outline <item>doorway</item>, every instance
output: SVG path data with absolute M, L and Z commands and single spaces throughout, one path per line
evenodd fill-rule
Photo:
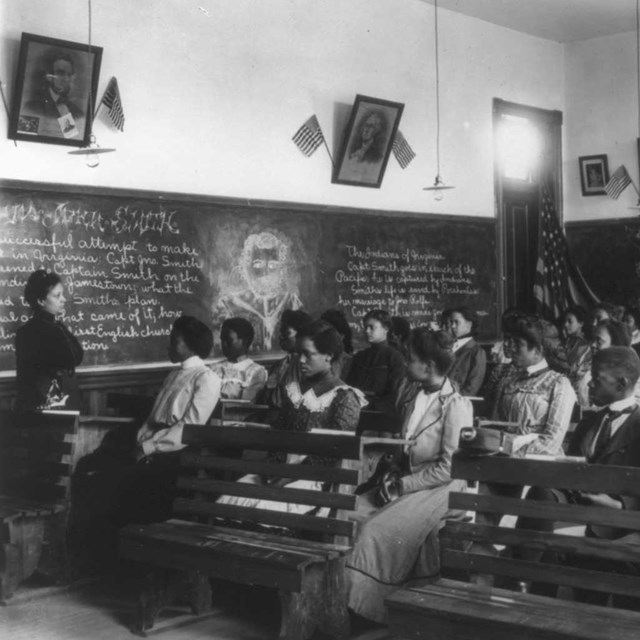
M 533 290 L 538 248 L 539 214 L 539 200 L 537 186 L 531 184 L 529 188 L 506 187 L 503 191 L 503 207 L 505 263 L 505 306 L 518 308 L 531 313 L 535 311 L 534 299 L 532 294 Z
M 555 196 L 554 203 L 559 216 L 561 212 L 561 136 L 562 114 L 557 111 L 549 111 L 494 99 L 494 138 L 495 160 L 494 167 L 500 274 L 498 295 L 500 312 L 509 307 L 515 307 L 531 313 L 535 312 L 534 281 L 539 250 L 539 239 L 541 186 L 544 181 Z

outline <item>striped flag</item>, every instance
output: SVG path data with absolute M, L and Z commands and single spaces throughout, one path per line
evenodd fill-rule
M 621 165 L 612 175 L 610 179 L 604 187 L 604 189 L 608 196 L 613 199 L 618 199 L 621 194 L 632 181 L 624 165 Z
M 292 138 L 293 141 L 303 154 L 308 157 L 312 156 L 315 151 L 320 147 L 324 140 L 322 132 L 318 121 L 315 115 L 312 115 L 298 130 Z
M 398 129 L 392 144 L 392 150 L 395 157 L 402 169 L 406 168 L 416 156 L 415 152 L 412 149 L 401 132 Z
M 541 208 L 539 222 L 538 247 L 538 255 L 534 277 L 534 295 L 537 313 L 545 319 L 555 323 L 569 306 L 578 305 L 589 307 L 599 301 L 582 276 L 580 271 L 571 258 L 567 241 L 559 222 L 548 185 L 543 183 L 541 191 Z
M 101 105 L 103 105 L 107 108 L 109 116 L 114 126 L 121 131 L 123 130 L 125 119 L 116 78 L 112 77 L 102 98 Z

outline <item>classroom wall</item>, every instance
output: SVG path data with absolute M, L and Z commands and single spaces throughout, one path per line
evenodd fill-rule
M 638 159 L 636 139 L 640 136 L 638 118 L 638 94 L 636 56 L 636 33 L 631 32 L 567 44 L 565 48 L 565 74 L 566 82 L 564 180 L 564 221 L 609 218 L 635 217 L 640 212 L 627 208 L 637 203 L 638 196 L 632 186 L 628 187 L 617 201 L 605 195 L 582 197 L 578 164 L 579 156 L 607 154 L 610 174 L 621 165 L 625 165 L 634 182 L 638 186 Z
M 433 50 L 433 6 L 416 0 L 93 0 L 93 43 L 104 47 L 99 96 L 113 74 L 118 78 L 126 117 L 125 134 L 114 132 L 101 117 L 94 127 L 100 145 L 117 147 L 117 153 L 103 156 L 99 169 L 88 169 L 81 158 L 68 156 L 66 147 L 0 139 L 0 177 L 32 180 L 389 209 L 494 216 L 492 129 L 491 109 L 493 97 L 550 109 L 564 109 L 564 47 L 445 10 L 440 11 L 442 170 L 443 179 L 458 186 L 439 204 L 421 188 L 431 184 L 435 175 L 435 116 Z M 419 157 L 403 172 L 391 157 L 381 190 L 330 184 L 331 163 L 324 148 L 307 160 L 289 140 L 303 121 L 316 111 L 330 140 L 336 103 L 351 104 L 356 92 L 406 103 L 401 129 Z M 79 42 L 87 41 L 87 2 L 83 0 L 1 0 L 0 5 L 0 77 L 8 99 L 12 97 L 21 31 Z M 0 130 L 7 130 L 6 114 L 0 112 Z

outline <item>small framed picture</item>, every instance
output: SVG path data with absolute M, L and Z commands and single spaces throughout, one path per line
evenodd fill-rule
M 380 187 L 391 151 L 393 142 L 404 107 L 402 103 L 388 101 L 357 94 L 345 132 L 341 149 L 334 167 L 332 183 L 378 188 Z
M 9 123 L 9 138 L 13 139 L 82 147 L 88 145 L 91 132 L 92 115 L 95 111 L 98 80 L 102 54 L 102 48 L 27 33 L 23 33 L 21 43 L 16 80 Z
M 579 157 L 580 178 L 581 182 L 582 194 L 584 196 L 602 195 L 606 194 L 604 187 L 609 180 L 607 154 L 597 155 Z

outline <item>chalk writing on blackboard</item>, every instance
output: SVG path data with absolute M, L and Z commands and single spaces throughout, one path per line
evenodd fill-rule
M 28 319 L 30 310 L 21 298 L 28 275 L 40 266 L 54 270 L 63 278 L 67 294 L 66 321 L 85 347 L 84 365 L 134 365 L 167 361 L 167 338 L 172 322 L 181 314 L 194 315 L 212 327 L 217 340 L 223 319 L 240 314 L 250 320 L 256 329 L 253 352 L 261 355 L 278 350 L 277 326 L 282 310 L 301 307 L 315 318 L 328 308 L 343 308 L 351 326 L 360 333 L 364 314 L 377 306 L 408 318 L 413 327 L 431 323 L 445 307 L 470 305 L 486 316 L 479 329 L 484 338 L 496 336 L 496 232 L 494 220 L 349 210 L 282 203 L 257 203 L 219 198 L 40 184 L 4 181 L 0 190 L 0 371 L 14 368 L 13 340 L 18 327 Z M 212 355 L 221 355 L 217 344 Z
M 34 201 L 26 201 L 19 204 L 0 206 L 0 283 L 3 293 L 0 315 L 0 352 L 12 352 L 17 327 L 29 319 L 29 307 L 21 296 L 29 274 L 39 267 L 54 270 L 63 277 L 68 303 L 65 321 L 80 340 L 84 350 L 98 361 L 119 352 L 135 351 L 131 346 L 141 339 L 160 338 L 165 341 L 173 321 L 182 314 L 186 297 L 194 295 L 201 280 L 199 251 L 188 240 L 177 242 L 182 232 L 174 211 L 160 207 L 156 210 L 120 207 L 109 210 L 87 209 L 64 202 L 48 208 Z
M 417 324 L 437 321 L 438 301 L 454 295 L 475 297 L 482 294 L 477 282 L 475 267 L 466 263 L 448 261 L 441 253 L 411 249 L 392 251 L 380 250 L 367 246 L 345 245 L 343 251 L 343 266 L 335 271 L 334 278 L 338 286 L 338 303 L 355 319 L 362 319 L 371 308 L 380 307 L 388 310 L 394 315 L 400 315 Z

